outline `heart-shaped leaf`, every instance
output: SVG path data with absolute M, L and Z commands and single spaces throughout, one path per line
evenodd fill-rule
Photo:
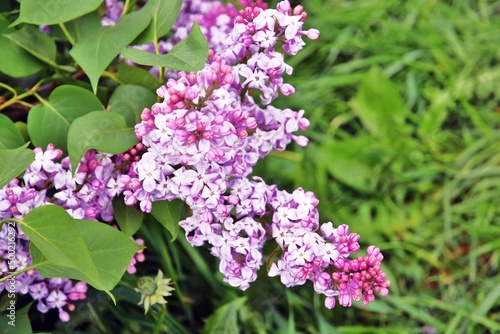
M 28 115 L 28 132 L 34 145 L 45 148 L 51 142 L 54 146 L 67 152 L 67 141 L 68 133 L 71 123 L 76 119 L 92 111 L 101 110 L 105 110 L 97 97 L 88 90 L 83 88 L 71 85 L 63 85 L 56 88 L 51 94 L 48 101 L 42 101 L 42 104 L 36 106 L 31 109 Z
M 9 21 L 2 16 L 0 16 L 0 41 L 2 58 L 0 62 L 0 72 L 13 77 L 24 77 L 35 73 L 39 71 L 44 67 L 43 63 L 31 55 L 17 44 L 3 35 L 15 32 L 13 28 L 8 28 Z
M 78 164 L 89 149 L 95 149 L 106 153 L 115 154 L 121 153 L 138 143 L 134 129 L 127 126 L 125 118 L 121 115 L 117 113 L 102 111 L 94 111 L 76 119 L 71 125 L 68 132 L 68 150 L 72 167 L 72 171 L 75 172 Z
M 74 219 L 61 207 L 49 204 L 35 208 L 26 215 L 21 224 L 21 228 L 31 241 L 30 250 L 34 265 L 39 264 L 37 268 L 42 276 L 49 277 L 65 277 L 85 281 L 97 289 L 105 291 L 113 298 L 109 291 L 116 286 L 129 264 L 132 257 L 141 247 L 130 239 L 127 235 L 108 225 L 95 221 Z
M 93 34 L 85 37 L 76 43 L 70 52 L 70 54 L 82 68 L 89 78 L 95 94 L 99 78 L 103 72 L 124 47 L 130 44 L 148 25 L 151 19 L 150 15 L 147 11 L 141 10 L 126 15 L 122 18 L 113 26 L 108 26 L 102 27 L 93 32 Z
M 115 197 L 113 201 L 113 209 L 115 216 L 115 218 L 122 232 L 129 236 L 131 236 L 136 233 L 142 224 L 144 217 L 144 212 L 143 212 L 134 206 L 130 206 L 126 205 L 122 196 L 120 197 Z
M 183 202 L 179 200 L 168 201 L 165 200 L 161 201 L 157 201 L 153 202 L 151 214 L 169 231 L 172 236 L 172 241 L 174 241 L 177 237 L 179 229 L 179 223 L 183 206 Z
M 20 6 L 20 14 L 17 20 L 11 25 L 16 25 L 23 22 L 38 25 L 51 25 L 69 21 L 95 10 L 99 7 L 103 0 L 73 0 L 69 1 L 53 0 L 22 0 Z
M 55 41 L 50 37 L 43 33 L 37 28 L 33 26 L 26 25 L 20 29 L 4 36 L 35 57 L 41 61 L 55 68 L 60 67 L 55 63 L 56 49 Z
M 208 45 L 205 37 L 201 31 L 198 24 L 194 23 L 188 38 L 180 42 L 173 47 L 171 51 L 164 55 L 158 55 L 141 50 L 132 48 L 129 48 L 122 50 L 122 55 L 126 58 L 138 64 L 153 66 L 160 66 L 171 69 L 186 71 L 196 71 L 202 69 L 205 64 L 208 57 Z
M 151 107 L 156 101 L 156 94 L 144 87 L 135 85 L 120 85 L 113 93 L 109 101 L 108 109 L 124 116 L 128 126 L 132 127 L 141 122 L 140 114 L 145 107 Z
M 171 0 L 167 1 L 161 0 L 149 0 L 144 7 L 144 10 L 148 11 L 152 17 L 151 22 L 145 31 L 142 32 L 132 43 L 132 45 L 138 45 L 153 42 L 164 36 L 168 33 L 178 17 L 182 4 L 182 0 Z
M 125 64 L 120 64 L 118 67 L 118 73 L 120 81 L 125 84 L 129 84 L 138 85 L 146 88 L 154 92 L 159 88 L 162 84 L 159 79 L 155 77 L 152 73 L 142 68 L 136 66 L 132 66 Z
M 20 174 L 34 161 L 35 155 L 33 151 L 27 148 L 30 143 L 26 143 L 26 144 L 18 148 L 14 149 L 0 149 L 0 188 L 4 187 L 7 184 Z
M 4 115 L 0 113 L 0 149 L 12 149 L 17 148 L 25 144 L 25 142 L 21 134 L 16 126 L 11 119 Z

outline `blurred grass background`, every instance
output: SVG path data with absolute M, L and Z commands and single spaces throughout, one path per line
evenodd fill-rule
M 169 297 L 168 312 L 163 322 L 169 333 L 231 333 L 330 333 L 349 334 L 372 333 L 492 333 L 500 331 L 500 2 L 484 0 L 355 0 L 309 0 L 302 3 L 308 13 L 307 28 L 318 28 L 322 33 L 317 41 L 308 41 L 304 50 L 289 61 L 295 72 L 288 80 L 296 87 L 296 94 L 278 99 L 276 105 L 281 108 L 304 109 L 312 124 L 306 134 L 311 139 L 310 146 L 273 154 L 259 164 L 255 173 L 289 191 L 299 186 L 316 193 L 322 222 L 332 221 L 334 225 L 347 224 L 361 236 L 362 252 L 372 243 L 380 247 L 385 257 L 385 270 L 393 283 L 389 295 L 365 307 L 356 302 L 350 310 L 338 306 L 333 310 L 325 310 L 322 297 L 314 296 L 311 284 L 286 290 L 276 278 L 267 278 L 264 267 L 257 281 L 244 293 L 222 283 L 217 264 L 207 250 L 191 248 L 181 236 L 172 243 L 167 232 L 157 224 L 146 222 L 140 232 L 147 245 L 147 263 L 138 268 L 152 268 L 146 273 L 154 275 L 158 266 L 175 281 L 176 295 Z M 159 313 L 155 308 L 145 317 L 137 304 L 139 296 L 131 289 L 136 282 L 125 283 L 114 292 L 120 300 L 116 307 L 96 296 L 74 313 L 75 323 L 63 330 L 74 332 L 80 318 L 92 321 L 86 329 L 91 332 L 150 332 Z

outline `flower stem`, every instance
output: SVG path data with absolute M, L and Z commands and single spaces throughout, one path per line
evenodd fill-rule
M 64 24 L 65 23 L 59 23 L 59 25 L 64 34 L 67 38 L 69 42 L 70 42 L 72 46 L 74 46 L 76 42 L 75 41 L 69 32 Z
M 165 304 L 161 304 L 161 312 L 156 322 L 155 326 L 153 330 L 153 334 L 159 334 L 161 329 L 161 325 L 166 315 L 166 306 Z

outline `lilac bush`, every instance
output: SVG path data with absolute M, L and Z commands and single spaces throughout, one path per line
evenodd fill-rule
M 73 219 L 86 219 L 112 224 L 116 219 L 112 200 L 122 195 L 127 206 L 138 206 L 144 213 L 151 213 L 154 202 L 181 199 L 189 209 L 190 215 L 178 223 L 192 246 L 209 245 L 210 253 L 220 260 L 219 268 L 227 284 L 245 290 L 257 279 L 257 273 L 267 260 L 268 276 L 278 276 L 287 288 L 311 281 L 316 292 L 325 296 L 324 307 L 333 308 L 337 298 L 340 305 L 350 307 L 353 300 L 360 300 L 364 306 L 375 299 L 374 291 L 385 297 L 391 284 L 380 267 L 383 257 L 378 247 L 370 246 L 365 257 L 349 258 L 360 250 L 359 235 L 350 232 L 347 224 L 336 227 L 330 222 L 321 225 L 317 206 L 319 201 L 312 192 L 299 188 L 290 193 L 265 183 L 265 176 L 253 176 L 253 167 L 272 151 L 282 151 L 292 142 L 301 147 L 308 145 L 308 139 L 299 132 L 308 129 L 309 123 L 303 110 L 279 109 L 271 105 L 280 93 L 285 96 L 293 94 L 296 89 L 285 80 L 294 70 L 286 61 L 287 57 L 296 55 L 305 45 L 304 37 L 318 39 L 319 30 L 303 28 L 308 15 L 300 5 L 292 8 L 288 0 L 279 2 L 276 9 L 270 9 L 261 1 L 239 1 L 245 8 L 239 11 L 234 5 L 213 1 L 185 1 L 169 38 L 158 42 L 159 49 L 152 43 L 135 47 L 152 52 L 167 53 L 181 40 L 188 36 L 194 22 L 198 23 L 208 42 L 210 49 L 205 66 L 197 72 L 169 71 L 168 79 L 156 92 L 160 101 L 143 110 L 134 130 L 138 143 L 123 153 L 111 154 L 89 149 L 73 171 L 71 158 L 52 144 L 34 149 L 35 158 L 22 177 L 12 181 L 0 190 L 0 220 L 22 219 L 35 208 L 49 203 L 64 208 Z M 66 278 L 43 278 L 36 269 L 31 269 L 30 241 L 19 226 L 15 228 L 16 266 L 8 268 L 7 243 L 0 241 L 1 274 L 4 278 L 17 271 L 16 292 L 30 295 L 37 303 L 37 309 L 44 314 L 50 309 L 58 309 L 61 321 L 69 321 L 69 312 L 75 310 L 74 301 L 86 299 L 87 285 L 82 281 L 74 283 Z M 114 25 L 123 14 L 123 3 L 115 0 L 106 0 L 106 12 L 101 21 L 102 26 Z M 142 248 L 134 254 L 126 271 L 134 275 L 136 264 L 145 260 Z M 263 253 L 264 244 L 275 243 L 276 251 L 270 256 Z M 3 225 L 0 236 L 6 237 L 10 227 Z M 6 282 L 1 282 L 0 291 L 6 289 Z M 140 246 L 145 243 L 140 239 L 134 239 Z

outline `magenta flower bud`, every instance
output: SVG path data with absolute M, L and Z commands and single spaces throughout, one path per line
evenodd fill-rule
M 303 10 L 304 9 L 302 5 L 298 5 L 293 9 L 293 13 L 294 15 L 298 15 L 302 14 Z
M 79 173 L 86 173 L 88 172 L 88 168 L 86 164 L 82 162 L 80 162 L 78 166 L 77 171 Z
M 144 110 L 141 114 L 141 119 L 144 121 L 149 121 L 151 118 L 151 114 L 149 110 L 150 109 L 144 108 Z M 148 110 L 147 111 L 147 112 L 144 111 Z
M 195 135 L 191 134 L 187 137 L 187 142 L 188 144 L 192 144 L 197 142 L 197 137 Z
M 203 132 L 206 128 L 206 123 L 203 121 L 199 121 L 196 123 L 197 129 L 198 132 Z
M 190 72 L 187 77 L 188 81 L 191 84 L 189 85 L 194 85 L 197 81 L 197 77 L 196 72 Z
M 19 212 L 18 208 L 14 205 L 15 206 L 11 206 L 10 209 L 9 209 L 12 215 L 17 215 Z
M 352 298 L 347 294 L 341 294 L 339 297 L 339 304 L 345 307 L 351 307 L 352 303 Z
M 288 0 L 284 0 L 284 1 L 279 2 L 276 7 L 279 12 L 283 13 L 288 14 L 291 12 L 291 8 L 290 4 Z
M 317 282 L 322 286 L 327 287 L 330 282 L 331 281 L 330 276 L 327 272 L 321 272 L 316 278 Z
M 141 137 L 145 136 L 148 132 L 148 130 L 145 124 L 144 123 L 140 123 L 135 125 L 135 131 L 136 135 Z
M 240 110 L 238 109 L 231 113 L 230 117 L 230 121 L 234 123 L 238 123 L 243 117 L 243 112 Z
M 82 293 L 86 293 L 88 291 L 88 287 L 86 283 L 81 281 L 79 282 L 78 282 L 74 285 L 73 289 L 78 292 Z
M 175 125 L 180 128 L 185 126 L 186 124 L 186 119 L 184 117 L 180 117 L 175 120 Z
M 35 189 L 31 188 L 25 191 L 23 195 L 22 202 L 24 202 L 28 200 L 30 200 L 36 197 L 37 193 L 37 191 Z
M 349 230 L 349 226 L 345 224 L 341 224 L 343 225 L 338 226 L 337 231 L 338 235 L 341 236 L 345 236 L 347 235 Z
M 172 94 L 170 97 L 169 102 L 172 104 L 174 104 L 180 101 L 181 100 L 179 96 L 176 94 Z
M 156 90 L 157 95 L 162 98 L 166 98 L 165 97 L 167 91 L 167 87 L 164 85 L 162 86 Z
M 11 204 L 14 204 L 18 202 L 18 196 L 16 194 L 12 193 L 11 194 L 7 196 L 8 200 Z
M 96 208 L 92 207 L 85 209 L 85 214 L 84 212 L 85 218 L 94 219 L 96 219 L 95 218 L 99 212 Z
M 288 96 L 294 93 L 295 92 L 295 88 L 292 85 L 288 84 L 285 83 L 280 86 L 280 90 L 283 95 Z
M 205 131 L 204 133 L 203 131 L 202 137 L 203 139 L 211 141 L 214 137 L 214 133 L 211 131 Z
M 313 265 L 316 267 L 321 267 L 323 265 L 323 261 L 320 257 L 316 257 L 313 261 Z
M 324 305 L 327 309 L 332 309 L 334 308 L 336 303 L 335 298 L 334 296 L 328 296 L 325 298 Z
M 140 209 L 144 212 L 148 213 L 151 212 L 152 208 L 152 203 L 149 199 L 145 199 L 140 202 Z
M 234 195 L 231 195 L 227 196 L 227 202 L 231 204 L 231 205 L 235 205 L 239 203 L 239 199 L 238 196 Z
M 302 33 L 306 35 L 309 39 L 314 40 L 318 39 L 320 35 L 320 34 L 319 30 L 315 29 L 310 29 L 306 31 L 302 31 Z
M 202 218 L 204 222 L 209 223 L 211 223 L 213 220 L 213 214 L 209 211 L 211 210 L 206 209 L 203 213 L 203 214 Z
M 60 318 L 62 322 L 68 322 L 70 319 L 70 317 L 68 313 L 60 308 L 59 311 L 59 318 Z
M 213 161 L 217 162 L 221 160 L 224 156 L 224 151 L 217 147 L 213 147 L 209 150 L 208 155 L 208 157 Z
M 307 137 L 303 136 L 292 136 L 292 137 L 298 146 L 304 147 L 308 145 L 309 139 Z
M 140 188 L 141 188 L 141 183 L 136 179 L 132 179 L 129 185 L 130 188 L 134 190 L 136 190 Z
M 151 113 L 154 115 L 158 115 L 163 113 L 163 109 L 161 104 L 160 103 L 156 103 L 151 106 Z
M 237 133 L 238 138 L 243 139 L 247 137 L 248 135 L 247 131 L 244 129 L 239 129 L 238 128 Z
M 304 280 L 306 279 L 308 274 L 307 271 L 308 270 L 303 269 L 301 270 L 297 273 L 297 278 L 300 280 Z
M 248 119 L 247 117 L 245 124 L 248 129 L 253 129 L 257 128 L 257 124 L 258 126 L 256 119 L 253 117 L 249 117 Z
M 218 214 L 224 217 L 226 217 L 228 216 L 230 212 L 227 206 L 219 203 L 216 207 L 216 210 Z

